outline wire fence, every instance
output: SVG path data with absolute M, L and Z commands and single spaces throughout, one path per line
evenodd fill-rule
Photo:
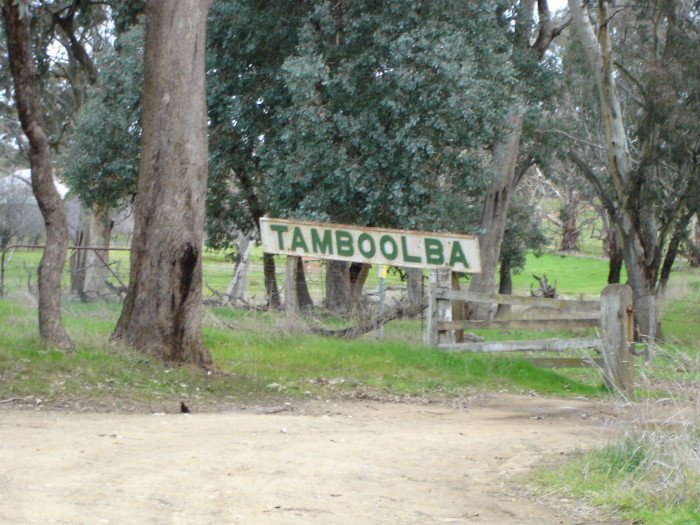
M 105 254 L 104 250 L 93 247 L 77 247 L 71 245 L 68 249 L 67 260 L 63 274 L 62 285 L 67 300 L 83 300 L 74 282 L 76 275 L 89 269 L 84 262 L 87 258 L 79 256 L 81 251 L 90 251 L 97 255 L 97 261 L 92 263 L 106 268 L 108 287 L 103 300 L 122 301 L 128 285 L 130 269 L 129 247 L 113 247 Z M 11 245 L 2 250 L 0 276 L 0 298 L 20 294 L 37 294 L 37 272 L 44 245 Z M 203 282 L 203 298 L 209 304 L 229 304 L 225 299 L 233 277 L 236 264 L 222 253 L 205 251 L 202 260 Z M 260 308 L 267 304 L 262 252 L 254 252 L 250 258 L 243 301 L 237 303 Z M 326 291 L 326 262 L 321 260 L 308 259 L 303 261 L 305 278 L 309 292 L 315 306 L 322 306 Z M 387 274 L 384 286 L 390 296 L 398 297 L 406 294 L 406 286 L 398 270 Z M 364 296 L 367 302 L 379 304 L 380 279 L 376 271 L 370 271 L 364 289 Z M 284 296 L 284 282 L 285 256 L 274 256 L 278 288 Z

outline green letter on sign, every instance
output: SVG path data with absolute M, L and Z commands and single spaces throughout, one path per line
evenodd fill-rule
M 430 264 L 434 264 L 439 265 L 444 264 L 444 260 L 443 247 L 442 242 L 438 239 L 428 238 L 424 239 L 426 258 L 426 262 Z
M 277 232 L 278 234 L 278 240 L 279 248 L 280 250 L 284 250 L 283 240 L 283 236 L 282 233 L 288 231 L 288 227 L 283 225 L 277 225 L 271 224 L 270 229 Z
M 367 233 L 361 233 L 358 238 L 358 247 L 361 254 L 365 257 L 370 258 L 374 256 L 376 252 L 375 242 L 371 235 Z M 364 245 L 367 244 L 367 247 Z
M 454 266 L 456 262 L 461 262 L 467 269 L 469 266 L 464 253 L 459 242 L 456 239 L 453 243 L 452 248 L 449 264 L 450 266 Z
M 322 239 L 319 235 L 316 229 L 311 229 L 312 248 L 313 252 L 319 252 L 322 254 L 326 253 L 333 254 L 331 230 L 324 230 Z
M 390 235 L 386 234 L 381 237 L 380 242 L 380 250 L 383 255 L 389 260 L 393 260 L 397 257 L 398 251 L 398 247 L 395 241 Z M 387 251 L 387 245 L 390 245 L 389 249 Z
M 305 241 L 301 230 L 299 227 L 295 227 L 292 240 L 291 246 L 291 250 L 295 251 L 297 248 L 301 248 L 306 254 L 309 251 Z
M 403 251 L 404 262 L 416 262 L 420 263 L 421 261 L 420 256 L 416 256 L 408 254 L 408 245 L 406 236 L 401 236 L 402 247 Z
M 348 231 L 336 230 L 336 239 L 337 255 L 344 256 L 354 256 L 353 241 L 352 236 Z

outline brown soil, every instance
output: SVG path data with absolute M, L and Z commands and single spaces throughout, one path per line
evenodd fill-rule
M 290 402 L 277 407 L 202 413 L 192 406 L 192 414 L 181 414 L 175 403 L 163 412 L 134 414 L 16 409 L 5 406 L 0 411 L 0 524 L 56 523 L 61 524 L 302 524 L 566 524 L 597 523 L 564 500 L 549 499 L 546 505 L 534 502 L 514 481 L 534 467 L 556 461 L 577 450 L 602 442 L 610 435 L 601 406 L 591 401 L 494 394 L 474 399 L 467 407 L 455 408 L 440 404 L 383 403 L 365 400 Z

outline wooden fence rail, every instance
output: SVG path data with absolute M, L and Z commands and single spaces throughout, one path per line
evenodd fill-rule
M 454 281 L 445 272 L 439 271 L 431 274 L 425 340 L 427 345 L 452 353 L 479 352 L 561 352 L 578 349 L 598 349 L 603 358 L 535 358 L 530 360 L 539 366 L 556 367 L 600 367 L 606 384 L 614 390 L 627 395 L 631 391 L 633 383 L 633 360 L 627 337 L 628 325 L 631 321 L 632 291 L 627 285 L 610 285 L 603 290 L 600 301 L 588 301 L 502 295 L 489 295 L 451 289 Z M 560 329 L 587 328 L 598 327 L 600 336 L 583 338 L 567 338 L 489 342 L 462 342 L 461 334 L 466 330 L 493 328 L 500 329 Z M 487 321 L 453 320 L 451 312 L 461 310 L 460 302 L 474 302 L 513 305 L 540 312 L 541 319 L 498 319 Z M 550 314 L 542 315 L 543 311 Z

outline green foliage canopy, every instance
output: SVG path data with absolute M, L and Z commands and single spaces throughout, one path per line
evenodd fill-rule
M 118 206 L 126 204 L 128 198 L 134 194 L 139 159 L 141 98 L 141 91 L 143 71 L 143 26 L 136 26 L 119 36 L 116 48 L 108 48 L 99 57 L 99 82 L 87 90 L 87 99 L 76 119 L 75 130 L 66 153 L 60 158 L 66 183 L 78 194 L 83 202 L 89 206 L 100 205 Z
M 208 233 L 210 244 L 221 247 L 229 244 L 233 227 L 251 232 L 255 213 L 315 220 L 376 226 L 463 230 L 476 223 L 478 211 L 472 206 L 483 189 L 485 149 L 502 131 L 507 107 L 513 102 L 516 74 L 506 53 L 508 34 L 494 2 L 438 2 L 427 5 L 414 1 L 381 2 L 366 0 L 346 4 L 318 1 L 307 3 L 287 2 L 270 4 L 256 0 L 220 1 L 214 4 L 209 31 L 211 149 Z
M 380 2 L 365 0 L 340 7 L 317 1 L 304 17 L 296 51 L 284 61 L 281 74 L 292 101 L 278 116 L 278 126 L 283 130 L 274 142 L 266 138 L 260 147 L 260 157 L 266 174 L 266 192 L 273 195 L 280 213 L 301 218 L 375 226 L 462 229 L 445 215 L 449 200 L 457 195 L 466 200 L 483 190 L 484 148 L 502 131 L 504 112 L 513 99 L 514 73 L 503 51 L 506 36 L 490 2 Z

